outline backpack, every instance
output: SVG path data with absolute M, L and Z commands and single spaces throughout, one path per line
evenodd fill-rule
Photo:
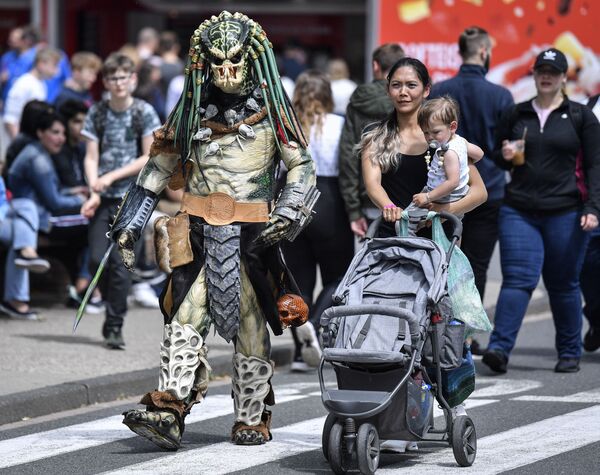
M 143 115 L 144 111 L 144 101 L 137 98 L 133 98 L 133 102 L 131 108 L 132 120 L 131 124 L 137 142 L 138 156 L 141 154 L 141 140 L 144 129 L 144 119 Z M 94 119 L 94 126 L 99 142 L 99 150 L 102 150 L 102 140 L 105 128 L 109 106 L 108 100 L 102 100 L 97 105 L 96 113 Z
M 587 201 L 588 197 L 587 185 L 584 174 L 583 165 L 583 150 L 580 148 L 576 158 L 576 166 L 575 170 L 576 180 L 576 184 L 583 202 Z M 582 109 L 584 105 L 569 100 L 568 105 L 569 113 L 569 117 L 580 141 L 583 133 L 583 113 Z M 515 105 L 511 112 L 509 124 L 511 131 L 519 117 L 519 105 Z

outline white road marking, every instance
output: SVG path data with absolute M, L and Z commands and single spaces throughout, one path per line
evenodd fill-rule
M 533 323 L 537 323 L 538 322 L 552 319 L 552 314 L 548 311 L 549 312 L 544 312 L 536 314 L 532 314 L 525 317 L 523 321 L 523 324 Z
M 498 402 L 498 400 L 492 399 L 473 399 L 469 398 L 465 403 L 465 405 L 467 412 L 471 409 L 481 406 L 487 405 L 493 403 Z M 444 413 L 442 409 L 437 405 L 437 402 L 434 402 L 434 417 L 441 417 Z
M 600 403 L 600 387 L 592 390 L 581 392 L 566 396 L 557 396 L 535 395 L 528 395 L 512 398 L 512 400 L 523 401 L 546 402 L 555 402 L 578 403 Z
M 479 475 L 493 475 L 524 466 L 600 441 L 600 405 L 558 416 L 482 438 L 478 440 L 477 456 L 474 465 L 469 468 L 448 466 L 454 459 L 451 449 L 413 455 L 415 463 L 402 468 L 402 463 L 378 470 L 377 474 L 394 474 L 429 475 L 436 473 L 463 475 L 467 473 L 475 473 Z
M 481 389 L 477 389 L 472 393 L 471 397 L 476 398 L 488 398 L 534 390 L 542 386 L 541 381 L 531 380 L 520 380 L 499 378 L 477 377 L 476 380 L 476 384 L 491 384 Z
M 129 430 L 122 422 L 122 416 L 118 415 L 61 428 L 0 441 L 0 468 L 5 468 L 96 446 L 138 436 Z M 219 417 L 228 415 L 233 413 L 233 401 L 229 395 L 213 395 L 207 397 L 205 401 L 197 405 L 186 419 L 186 425 Z M 288 386 L 280 388 L 277 392 L 277 403 L 284 403 L 308 397 L 293 387 Z
M 106 473 L 113 474 L 173 474 L 193 474 L 204 473 L 214 475 L 224 474 L 275 461 L 279 459 L 314 450 L 321 450 L 321 434 L 325 417 L 319 417 L 273 430 L 273 440 L 264 445 L 251 447 L 234 445 L 229 442 L 219 443 L 196 449 L 178 452 L 173 455 L 166 455 L 161 458 L 122 468 Z
M 500 473 L 582 447 L 600 440 L 600 404 L 592 407 L 543 420 L 483 438 L 478 441 L 478 456 L 472 469 L 447 466 L 454 461 L 451 449 L 432 451 L 423 450 L 409 456 L 416 461 L 407 467 L 405 461 L 380 469 L 377 473 L 402 473 L 421 474 L 441 473 L 462 475 L 467 472 L 488 475 Z M 320 448 L 324 417 L 319 417 L 273 430 L 274 440 L 260 447 L 244 447 L 225 442 L 179 452 L 146 462 L 120 468 L 110 474 L 153 473 L 197 473 L 200 466 L 203 473 L 221 474 L 242 470 Z M 120 417 L 117 416 L 0 442 L 0 468 L 21 464 L 134 436 L 120 422 Z M 203 402 L 205 412 L 190 416 L 189 422 L 193 423 L 231 413 L 231 399 L 226 395 L 217 395 Z M 292 387 L 280 388 L 286 395 L 278 399 L 283 402 L 304 398 L 308 395 L 297 394 Z M 570 396 L 582 401 L 588 401 L 590 397 L 597 397 L 600 389 Z M 489 404 L 496 400 L 467 400 L 468 408 Z

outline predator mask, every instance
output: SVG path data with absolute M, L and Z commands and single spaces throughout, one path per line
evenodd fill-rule
M 225 93 L 234 94 L 242 92 L 245 88 L 249 75 L 248 49 L 250 25 L 240 17 L 236 17 L 230 14 L 221 14 L 216 21 L 212 20 L 202 32 L 201 39 L 202 47 L 207 53 L 207 60 L 210 65 L 213 83 Z

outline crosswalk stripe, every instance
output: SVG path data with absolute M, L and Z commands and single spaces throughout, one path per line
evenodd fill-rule
M 471 396 L 473 398 L 485 398 L 496 397 L 500 395 L 507 395 L 522 392 L 532 391 L 541 387 L 542 385 L 541 381 L 531 380 L 522 380 L 503 378 L 477 377 L 477 386 L 484 385 L 484 387 L 476 389 Z
M 498 400 L 492 399 L 468 399 L 465 404 L 467 412 L 471 409 L 482 406 L 498 402 Z M 441 417 L 444 413 L 442 409 L 434 401 L 434 417 Z
M 467 473 L 477 473 L 477 475 L 493 475 L 524 466 L 600 441 L 600 405 L 550 418 L 479 439 L 477 455 L 474 465 L 470 468 L 447 465 L 455 460 L 451 449 L 415 455 L 415 463 L 407 467 L 396 466 L 377 470 L 378 475 L 393 474 L 429 475 L 436 473 L 463 475 Z
M 554 417 L 485 437 L 478 441 L 478 453 L 474 468 L 447 467 L 454 459 L 451 449 L 432 451 L 424 450 L 409 457 L 416 462 L 404 468 L 401 463 L 381 468 L 377 473 L 433 473 L 438 472 L 463 474 L 467 471 L 483 475 L 494 474 L 520 467 L 600 441 L 600 404 L 588 408 Z M 110 474 L 159 473 L 189 473 L 190 467 L 202 467 L 202 473 L 221 474 L 242 470 L 320 448 L 324 416 L 273 430 L 274 440 L 260 447 L 235 446 L 229 442 L 210 445 L 162 456 L 158 459 L 120 468 Z M 136 436 L 121 424 L 121 416 L 113 416 L 84 423 L 0 441 L 0 469 L 48 458 Z M 230 396 L 221 394 L 208 397 L 185 421 L 190 424 L 232 414 L 232 402 Z M 600 402 L 600 388 L 567 396 L 521 396 L 510 400 L 539 401 L 553 401 L 591 403 Z M 278 388 L 278 404 L 307 398 L 316 393 L 301 394 L 301 390 L 310 390 L 314 383 L 289 385 Z M 494 399 L 468 399 L 467 410 L 499 401 Z M 441 416 L 441 411 L 436 408 L 434 415 Z
M 600 387 L 592 390 L 581 392 L 566 396 L 557 396 L 535 395 L 527 395 L 513 398 L 513 400 L 523 401 L 546 402 L 556 402 L 579 403 L 600 403 Z
M 119 415 L 33 434 L 0 441 L 0 468 L 4 468 L 32 462 L 46 458 L 72 452 L 137 436 L 122 424 L 122 416 Z M 228 415 L 233 413 L 233 403 L 230 395 L 212 395 L 195 408 L 186 419 L 186 423 L 190 424 L 219 417 Z M 277 403 L 283 403 L 309 397 L 300 393 L 298 389 L 289 386 L 280 388 L 277 393 Z
M 167 455 L 161 458 L 122 468 L 106 473 L 111 475 L 124 474 L 171 473 L 205 473 L 213 475 L 224 474 L 275 461 L 279 459 L 318 449 L 321 447 L 321 434 L 325 417 L 319 417 L 273 430 L 273 440 L 264 445 L 251 447 L 234 445 L 229 442 L 214 444 L 205 447 L 179 452 L 173 455 Z
M 377 474 L 425 474 L 438 473 L 462 475 L 468 472 L 484 475 L 490 475 L 530 464 L 589 444 L 600 440 L 600 426 L 596 423 L 600 415 L 600 406 L 594 406 L 482 438 L 478 442 L 478 453 L 474 466 L 469 468 L 447 466 L 455 461 L 451 449 L 429 452 L 423 451 L 410 454 L 412 462 L 409 467 L 402 467 L 402 461 L 392 467 L 379 469 Z M 260 447 L 235 446 L 228 442 L 219 443 L 200 448 L 180 452 L 153 460 L 121 468 L 106 474 L 110 475 L 124 475 L 148 473 L 191 473 L 189 468 L 194 467 L 194 473 L 223 474 L 243 470 L 309 451 L 320 449 L 324 417 L 320 417 L 273 430 L 274 440 Z

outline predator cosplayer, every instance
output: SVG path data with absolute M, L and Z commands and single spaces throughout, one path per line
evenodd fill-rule
M 282 326 L 303 324 L 307 317 L 307 308 L 300 298 L 288 292 L 296 290 L 277 243 L 283 239 L 293 240 L 310 220 L 316 198 L 314 165 L 307 151 L 305 139 L 281 85 L 271 44 L 259 24 L 242 14 L 225 12 L 202 23 L 192 36 L 182 96 L 164 126 L 156 131 L 148 162 L 124 198 L 110 233 L 120 250 L 126 267 L 133 268 L 135 243 L 165 187 L 185 188 L 180 213 L 174 218 L 160 218 L 155 224 L 157 258 L 162 269 L 171 274 L 160 301 L 165 323 L 160 353 L 159 387 L 141 398 L 146 409 L 125 411 L 123 422 L 132 430 L 165 449 L 178 450 L 190 407 L 202 400 L 207 390 L 210 370 L 205 339 L 211 325 L 221 337 L 234 343 L 232 390 L 235 420 L 230 437 L 235 444 L 256 445 L 271 440 L 269 406 L 275 403 L 270 381 L 273 374 L 267 322 L 275 335 L 282 334 Z M 278 162 L 283 161 L 288 171 L 286 184 L 274 202 Z

